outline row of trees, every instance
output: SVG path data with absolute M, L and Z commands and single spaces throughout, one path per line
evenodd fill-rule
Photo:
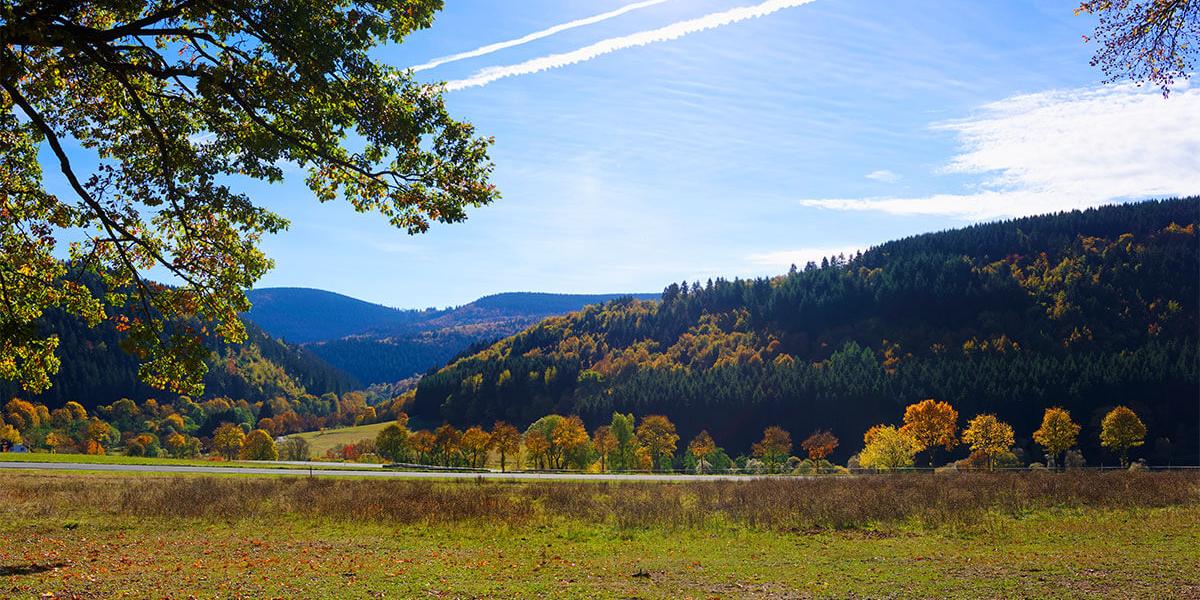
M 139 403 L 124 398 L 90 411 L 80 402 L 69 401 L 59 408 L 52 409 L 41 403 L 12 398 L 0 409 L 0 451 L 18 447 L 64 453 L 103 454 L 119 448 L 129 455 L 188 458 L 207 453 L 234 458 L 240 455 L 240 449 L 231 452 L 219 443 L 221 430 L 237 429 L 244 437 L 260 430 L 265 440 L 328 426 L 350 426 L 377 422 L 380 418 L 389 419 L 394 413 L 391 402 L 370 406 L 368 396 L 358 391 L 340 395 L 304 396 L 296 400 L 280 397 L 256 403 L 219 397 L 197 402 L 186 396 L 162 403 L 152 399 Z M 270 453 L 253 452 L 256 458 Z
M 878 425 L 871 428 L 864 434 L 864 450 L 850 460 L 852 465 L 882 470 L 913 467 L 916 454 L 927 453 L 929 467 L 935 466 L 935 456 L 939 448 L 950 451 L 961 443 L 970 449 L 971 454 L 963 463 L 970 465 L 986 465 L 989 470 L 999 466 L 1016 466 L 1018 460 L 1013 451 L 1014 433 L 1012 426 L 991 414 L 980 414 L 971 419 L 960 435 L 958 429 L 958 413 L 948 402 L 928 399 L 906 407 L 902 426 Z M 1032 435 L 1033 439 L 1045 452 L 1048 466 L 1057 466 L 1068 451 L 1077 446 L 1081 426 L 1073 421 L 1068 411 L 1060 407 L 1045 409 L 1040 427 Z M 1117 406 L 1104 416 L 1099 438 L 1102 446 L 1118 454 L 1122 466 L 1128 466 L 1128 450 L 1144 444 L 1147 428 L 1134 411 L 1124 406 Z
M 489 431 L 477 426 L 461 431 L 447 423 L 434 430 L 409 430 L 407 413 L 385 428 L 369 446 L 381 457 L 394 461 L 478 468 L 486 467 L 490 455 L 497 455 L 501 469 L 506 471 L 513 458 L 523 457 L 526 468 L 541 470 L 647 471 L 682 468 L 700 473 L 727 471 L 736 468 L 753 472 L 831 472 L 837 469 L 828 459 L 841 442 L 828 429 L 815 432 L 798 445 L 807 458 L 794 457 L 791 433 L 778 426 L 768 426 L 747 455 L 732 460 L 705 429 L 699 432 L 678 456 L 680 437 L 674 424 L 664 415 L 647 415 L 638 422 L 633 415 L 617 412 L 608 424 L 596 427 L 589 433 L 580 417 L 552 414 L 537 420 L 522 433 L 506 422 L 497 421 Z M 952 450 L 961 444 L 969 448 L 970 456 L 955 463 L 957 468 L 988 468 L 1017 465 L 1013 428 L 990 413 L 973 417 L 960 434 L 957 411 L 948 403 L 931 399 L 907 406 L 902 426 L 876 425 L 864 434 L 864 448 L 850 459 L 848 467 L 886 471 L 914 467 L 916 455 L 926 453 L 930 467 L 935 466 L 938 449 Z M 1046 408 L 1041 426 L 1032 436 L 1045 451 L 1048 466 L 1066 465 L 1059 460 L 1078 443 L 1080 427 L 1065 409 Z M 1128 465 L 1128 450 L 1144 444 L 1147 428 L 1132 410 L 1121 405 L 1108 413 L 1103 421 L 1101 444 L 1119 455 L 1122 466 Z

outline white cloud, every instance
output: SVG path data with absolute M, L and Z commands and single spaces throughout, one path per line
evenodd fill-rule
M 445 89 L 452 91 L 485 85 L 504 78 L 535 73 L 550 69 L 555 69 L 590 60 L 620 50 L 677 39 L 691 34 L 716 28 L 750 19 L 760 18 L 782 10 L 807 4 L 815 0 L 768 0 L 757 5 L 741 7 L 679 22 L 655 29 L 604 40 L 573 51 L 534 58 L 517 64 L 484 68 L 467 78 L 448 82 Z
M 938 215 L 977 220 L 1026 215 L 1087 207 L 1133 199 L 1200 194 L 1200 90 L 1183 85 L 1167 99 L 1153 91 L 1140 90 L 1130 85 L 1058 90 L 1011 97 L 983 106 L 978 116 L 935 124 L 934 129 L 954 132 L 960 140 L 962 151 L 951 159 L 943 172 L 981 176 L 975 190 L 911 198 L 803 199 L 801 205 L 838 210 L 878 211 L 904 215 Z
M 894 183 L 902 179 L 902 176 L 889 170 L 878 170 L 868 173 L 865 177 L 869 179 L 886 183 Z
M 751 264 L 760 268 L 767 269 L 773 273 L 782 273 L 787 271 L 792 264 L 802 269 L 806 263 L 811 262 L 820 263 L 822 259 L 842 255 L 848 258 L 858 251 L 864 249 L 864 245 L 849 246 L 815 247 L 774 251 L 749 255 L 745 259 Z
M 526 44 L 564 31 L 597 23 L 617 17 L 633 11 L 663 3 L 669 0 L 646 0 L 626 5 L 614 10 L 592 16 L 563 23 L 514 39 L 487 45 L 468 51 L 434 59 L 428 62 L 411 67 L 412 71 L 422 71 L 431 69 L 441 65 L 466 59 L 482 56 L 506 49 Z

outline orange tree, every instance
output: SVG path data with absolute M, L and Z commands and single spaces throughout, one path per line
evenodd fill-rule
M 764 431 L 763 438 L 752 446 L 752 452 L 754 456 L 760 458 L 773 470 L 777 470 L 778 466 L 788 459 L 793 446 L 790 433 L 778 426 L 769 426 Z
M 807 438 L 801 443 L 801 447 L 806 451 L 810 459 L 814 461 L 820 461 L 826 459 L 839 446 L 839 439 L 827 430 L 816 432 Z
M 934 466 L 934 460 L 937 447 L 943 447 L 948 451 L 953 449 L 957 444 L 957 411 L 947 402 L 927 399 L 906 407 L 902 430 L 917 442 L 918 452 L 928 451 L 929 467 Z
M 503 421 L 497 421 L 493 426 L 491 434 L 493 446 L 499 454 L 500 458 L 502 472 L 506 470 L 506 460 L 509 455 L 515 455 L 519 453 L 521 438 L 519 431 L 511 425 Z

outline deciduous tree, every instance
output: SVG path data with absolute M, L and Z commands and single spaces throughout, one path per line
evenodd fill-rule
M 635 432 L 635 420 L 632 413 L 624 414 L 614 411 L 609 427 L 615 443 L 615 447 L 610 455 L 610 467 L 614 470 L 621 471 L 639 468 L 635 452 L 639 445 Z
M 461 441 L 462 449 L 466 453 L 470 467 L 477 468 L 483 467 L 486 461 L 489 448 L 491 447 L 491 435 L 479 427 L 475 426 L 469 428 L 463 433 Z
M 457 462 L 461 456 L 462 444 L 462 433 L 452 425 L 445 423 L 437 428 L 434 432 L 434 452 L 438 457 L 443 466 L 451 466 Z
M 506 458 L 510 455 L 516 455 L 519 453 L 521 440 L 520 432 L 513 426 L 503 421 L 498 421 L 493 425 L 492 434 L 492 439 L 493 445 L 500 456 L 501 466 L 502 473 L 506 470 Z
M 247 336 L 238 314 L 250 308 L 243 292 L 272 266 L 259 248 L 261 237 L 286 228 L 287 222 L 233 188 L 231 176 L 278 182 L 290 164 L 307 171 L 306 183 L 320 202 L 344 198 L 360 212 L 377 212 L 408 233 L 423 232 L 433 223 L 465 220 L 467 207 L 487 204 L 498 196 L 489 179 L 488 139 L 477 137 L 471 126 L 448 115 L 438 85 L 418 83 L 409 72 L 376 62 L 372 49 L 431 25 L 440 0 L 324 1 L 304 0 L 205 2 L 166 0 L 23 2 L 7 0 L 0 6 L 0 197 L 0 332 L 0 378 L 14 379 L 33 392 L 44 390 L 60 364 L 54 354 L 59 340 L 33 326 L 45 310 L 56 307 L 93 325 L 110 317 L 144 361 L 139 375 L 151 385 L 183 393 L 200 392 L 208 335 L 239 343 Z M 69 197 L 48 192 L 37 158 L 40 147 L 64 178 Z M 103 280 L 105 292 L 96 296 L 74 276 L 88 270 Z M 152 267 L 168 273 L 180 283 L 168 288 L 145 279 Z M 68 247 L 58 239 L 60 230 L 84 232 Z
M 616 441 L 614 437 L 611 433 L 610 426 L 598 426 L 593 433 L 592 441 L 593 447 L 599 455 L 600 467 L 601 472 L 607 471 L 608 461 L 608 455 L 616 449 Z
M 1091 62 L 1101 68 L 1109 83 L 1125 79 L 1131 80 L 1139 85 L 1146 84 L 1159 87 L 1166 97 L 1177 79 L 1187 79 L 1194 70 L 1196 59 L 1200 52 L 1200 2 L 1193 0 L 1089 0 L 1081 3 L 1075 14 L 1087 13 L 1097 15 L 1099 20 L 1093 39 L 1100 44 Z
M 901 428 L 917 442 L 919 451 L 928 451 L 929 467 L 934 466 L 934 455 L 938 446 L 950 451 L 957 445 L 957 411 L 947 402 L 927 399 L 920 402 L 907 406 L 904 415 L 904 424 Z
M 752 446 L 752 452 L 754 456 L 762 459 L 772 471 L 777 470 L 779 465 L 788 458 L 791 452 L 793 445 L 790 433 L 778 426 L 769 426 L 764 430 L 763 438 Z
M 970 447 L 973 452 L 978 452 L 987 457 L 989 470 L 993 470 L 997 458 L 1008 452 L 1014 443 L 1014 433 L 1011 426 L 1001 421 L 991 414 L 981 414 L 972 419 L 963 433 L 963 441 Z
M 214 431 L 213 440 L 213 450 L 228 460 L 233 460 L 238 456 L 242 449 L 246 436 L 240 427 L 229 423 L 223 423 Z
M 240 457 L 244 460 L 248 460 L 271 461 L 278 460 L 278 452 L 274 441 L 270 434 L 264 430 L 260 429 L 255 429 L 245 436 L 244 444 L 240 452 Z
M 801 447 L 806 451 L 810 459 L 814 461 L 820 461 L 825 459 L 830 456 L 839 444 L 839 439 L 828 430 L 816 432 L 807 438 L 801 443 Z
M 1128 466 L 1128 452 L 1131 448 L 1142 446 L 1148 429 L 1134 411 L 1124 406 L 1118 406 L 1107 413 L 1103 420 L 1100 437 L 1102 446 L 1118 453 L 1122 466 Z
M 716 446 L 715 442 L 711 436 L 706 430 L 703 430 L 695 436 L 688 446 L 688 450 L 695 458 L 700 466 L 705 464 L 705 459 L 716 450 Z
M 1081 429 L 1079 425 L 1073 422 L 1068 411 L 1058 407 L 1053 407 L 1045 410 L 1041 426 L 1033 434 L 1033 440 L 1044 448 L 1049 462 L 1053 465 L 1059 464 L 1059 460 L 1063 453 L 1076 445 L 1078 435 Z
M 590 458 L 590 440 L 585 427 L 580 417 L 573 415 L 559 420 L 552 431 L 552 442 L 561 454 L 563 464 L 559 466 L 568 466 L 578 469 L 586 468 Z
M 397 423 L 390 423 L 376 436 L 376 446 L 380 456 L 395 462 L 407 460 L 409 446 L 409 432 Z
M 864 448 L 859 455 L 860 467 L 885 471 L 912 467 L 914 457 L 917 452 L 918 444 L 910 434 L 893 426 L 883 425 L 878 425 L 869 429 L 864 435 Z
M 652 467 L 656 469 L 660 468 L 664 458 L 669 459 L 675 452 L 679 438 L 674 424 L 666 417 L 662 415 L 650 415 L 643 418 L 637 429 L 637 437 L 646 449 L 651 459 Z

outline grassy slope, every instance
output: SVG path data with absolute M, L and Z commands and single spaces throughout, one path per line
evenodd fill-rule
M 298 437 L 309 441 L 312 456 L 317 459 L 323 457 L 326 451 L 336 446 L 358 442 L 365 439 L 374 439 L 382 429 L 393 421 L 387 421 L 375 424 L 301 433 L 288 437 Z
M 548 516 L 517 525 L 501 520 L 459 520 L 436 523 L 310 517 L 293 512 L 236 518 L 131 516 L 53 497 L 41 499 L 52 509 L 37 515 L 18 500 L 0 504 L 0 571 L 4 589 L 22 597 L 51 592 L 138 596 L 151 588 L 160 596 L 239 597 L 514 597 L 847 597 L 1192 597 L 1200 594 L 1200 506 L 1194 503 L 1158 508 L 1042 508 L 1025 512 L 991 511 L 970 522 L 932 526 L 909 520 L 845 529 L 773 530 L 720 519 L 703 526 L 619 526 L 582 517 Z M 74 484 L 50 488 L 67 495 Z

